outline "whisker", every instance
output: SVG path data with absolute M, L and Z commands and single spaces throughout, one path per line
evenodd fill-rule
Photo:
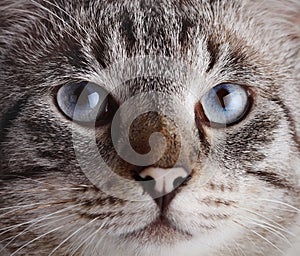
M 78 229 L 70 235 L 60 243 L 57 247 L 52 250 L 52 251 L 48 256 L 54 255 L 52 254 L 56 251 L 65 243 L 72 237 L 82 230 L 84 228 L 89 225 L 95 221 L 99 219 L 99 217 L 97 217 L 95 218 Z
M 17 210 L 29 207 L 38 205 L 42 205 L 44 203 L 33 203 L 31 204 L 21 205 L 13 206 L 2 208 L 0 208 L 0 211 L 8 210 L 13 209 Z M 6 214 L 0 215 L 0 217 L 5 215 L 9 213 L 4 213 Z M 46 204 L 52 204 L 50 203 L 52 202 L 48 203 Z
M 246 208 L 241 207 L 237 207 L 244 210 L 248 212 L 249 213 L 253 214 L 262 218 L 266 220 L 267 220 L 275 225 L 275 227 L 280 228 L 287 233 L 293 235 L 291 236 L 295 236 L 296 235 L 292 233 L 284 227 L 275 221 L 265 216 L 258 213 L 252 211 Z
M 268 209 L 273 210 L 278 210 L 282 212 L 296 213 L 299 212 L 295 209 L 287 208 L 288 207 L 283 207 L 279 205 L 279 206 L 268 204 Z M 260 207 L 261 205 L 261 203 L 254 203 L 253 205 Z
M 46 224 L 40 225 L 32 229 L 29 228 L 36 226 L 35 225 L 39 222 L 40 222 L 44 220 L 48 220 L 55 217 L 46 218 L 42 220 L 40 220 L 32 224 L 25 229 L 21 232 L 13 237 L 10 237 L 5 239 L 1 241 L 0 240 L 0 244 L 7 240 L 10 240 L 5 246 L 0 249 L 0 253 L 3 250 L 17 238 L 29 232 L 29 231 L 33 231 L 41 228 L 52 224 L 59 221 L 72 217 L 78 214 L 75 213 L 70 215 L 69 215 L 59 219 L 57 219 L 53 221 L 47 222 Z
M 37 220 L 43 219 L 50 216 L 55 215 L 59 213 L 63 212 L 76 207 L 82 205 L 82 203 L 80 204 L 78 204 L 70 206 L 66 208 L 62 209 L 50 214 L 44 215 L 46 216 L 39 217 L 35 219 L 18 224 L 7 227 L 0 229 L 0 231 L 4 231 L 1 233 L 0 232 L 0 236 L 3 235 L 3 234 L 15 229 L 24 225 L 29 224 L 36 221 Z
M 239 253 L 238 254 L 238 255 L 242 255 L 246 256 L 243 250 L 239 245 L 237 242 L 234 242 L 237 252 L 241 252 Z
M 92 188 L 94 187 L 93 185 L 77 184 L 70 184 L 70 187 L 66 188 L 62 188 L 61 185 L 58 185 L 53 183 L 49 183 L 43 180 L 35 179 L 20 175 L 13 175 L 9 174 L 11 175 L 6 175 L 6 177 L 10 177 L 19 178 L 23 180 L 34 181 L 32 182 L 36 183 L 49 186 L 50 187 L 55 187 L 56 190 L 66 190 L 64 189 L 70 190 L 68 189 L 72 190 Z M 26 12 L 33 15 L 37 15 L 38 17 L 45 18 L 42 16 L 40 16 L 35 13 L 25 10 L 27 11 L 23 10 L 21 11 Z M 20 191 L 24 191 L 22 190 L 17 190 Z M 2 193 L 6 193 L 8 192 L 4 192 Z M 0 193 L 1 195 L 1 191 Z
M 11 209 L 13 209 L 0 215 L 0 218 L 4 216 L 14 212 L 23 210 L 23 212 L 25 208 L 26 210 L 27 211 L 28 211 L 32 209 L 43 208 L 55 205 L 58 205 L 67 203 L 70 201 L 64 201 L 60 202 L 54 201 L 55 202 L 40 203 L 36 203 L 24 205 L 20 205 L 16 206 L 8 207 L 0 209 L 0 211 L 2 211 Z M 30 209 L 26 209 L 27 208 L 31 208 Z M 1 232 L 1 228 L 0 230 Z
M 90 242 L 91 245 L 96 237 L 96 234 L 104 227 L 107 222 L 106 220 L 106 222 L 104 221 L 96 231 L 92 232 L 92 234 L 88 236 L 85 240 L 78 245 L 76 249 L 75 247 L 75 252 L 74 250 L 70 256 L 72 256 L 79 250 L 81 246 L 85 244 L 92 236 L 93 238 Z
M 85 244 L 93 235 L 94 237 L 95 232 L 97 232 L 97 230 L 91 233 L 91 234 L 78 245 L 77 246 L 77 247 L 71 250 L 74 252 L 71 252 L 70 256 L 72 256 L 79 250 L 81 246 Z
M 247 230 L 251 232 L 259 237 L 272 246 L 276 249 L 281 253 L 284 254 L 284 252 L 273 243 L 263 236 L 257 232 L 247 227 L 241 223 L 240 223 L 237 221 L 233 220 L 235 223 L 243 227 Z
M 230 254 L 231 256 L 235 256 L 234 253 L 234 252 L 233 248 L 229 248 L 231 247 L 227 245 L 224 245 Z
M 20 175 L 16 175 L 8 174 L 10 175 L 6 175 L 2 178 L 6 177 L 10 177 L 17 178 L 24 180 L 33 181 L 37 183 L 45 184 L 49 185 L 50 184 L 40 180 L 36 180 L 25 176 Z M 13 10 L 17 10 L 18 12 L 22 11 L 21 12 L 33 15 L 35 16 L 36 15 L 39 17 L 43 18 L 42 16 L 38 16 L 37 14 L 27 10 L 11 9 Z M 44 24 L 43 25 L 44 27 Z
M 257 232 L 253 230 L 249 229 L 249 231 L 250 231 L 258 236 L 268 243 L 275 248 L 281 253 L 283 254 L 284 252 L 273 243 L 263 236 Z
M 49 231 L 45 233 L 44 234 L 39 236 L 34 239 L 33 239 L 22 246 L 12 253 L 10 256 L 16 255 L 17 253 L 30 244 L 50 234 L 66 226 L 64 225 L 59 226 L 61 227 L 56 227 L 56 228 Z
M 276 236 L 281 239 L 283 239 L 292 246 L 292 244 L 287 237 L 280 232 L 275 228 L 275 229 L 271 227 L 267 226 L 269 225 L 268 223 L 262 224 L 263 223 L 258 223 L 259 220 L 257 220 L 249 218 L 245 218 L 248 223 L 257 225 L 258 226 L 266 230 L 267 230 Z
M 39 192 L 50 191 L 54 188 L 55 188 L 55 191 L 66 191 L 64 192 L 73 191 L 82 191 L 85 189 L 80 187 L 76 188 L 77 187 L 63 188 L 48 187 L 44 187 L 42 188 L 38 188 L 39 190 Z M 33 188 L 29 189 L 18 189 L 11 192 L 11 194 L 16 193 L 22 193 L 20 192 L 27 193 L 33 192 L 36 193 L 37 191 L 37 189 Z M 8 193 L 5 191 L 1 192 L 0 191 L 0 195 L 3 194 L 7 195 Z M 0 210 L 1 212 L 1 208 Z
M 246 236 L 247 240 L 251 243 L 254 248 L 258 248 L 257 244 L 255 242 L 250 236 L 249 234 L 247 235 Z
M 245 233 L 244 235 L 243 233 L 243 237 L 247 238 L 247 239 L 253 246 L 253 247 L 257 248 L 257 244 L 255 242 L 252 237 L 249 237 L 249 234 Z M 235 219 L 232 219 L 232 223 L 239 226 L 240 227 L 241 227 L 247 230 L 249 229 L 247 226 L 247 228 L 241 223 L 240 223 L 238 219 L 234 220 Z
M 258 199 L 256 200 L 258 200 L 270 202 L 275 203 L 286 206 L 298 212 L 300 212 L 300 209 L 297 208 L 291 205 L 284 202 L 279 201 L 270 199 L 266 199 L 260 198 Z
M 253 221 L 256 222 L 260 222 L 260 224 L 265 225 L 266 225 L 270 228 L 274 228 L 273 229 L 282 231 L 292 236 L 295 236 L 295 233 L 294 235 L 291 231 L 290 233 L 287 229 L 281 229 L 283 228 L 270 224 L 272 223 L 266 222 L 265 222 L 261 220 L 249 218 L 248 219 Z

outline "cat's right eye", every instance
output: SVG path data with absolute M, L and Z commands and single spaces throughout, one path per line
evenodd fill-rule
M 56 97 L 57 104 L 61 112 L 70 119 L 76 122 L 84 124 L 93 124 L 98 125 L 105 124 L 110 121 L 111 118 L 115 112 L 116 108 L 116 105 L 113 100 L 109 93 L 102 87 L 96 84 L 87 82 L 81 82 L 77 83 L 73 83 L 67 84 L 61 87 L 58 91 Z
M 236 84 L 226 83 L 224 84 L 220 84 L 216 86 L 207 92 L 202 98 L 199 107 L 202 109 L 197 111 L 199 115 L 203 122 L 210 126 L 217 128 L 222 128 L 233 125 L 241 121 L 245 117 L 249 110 L 251 105 L 251 95 L 247 88 Z

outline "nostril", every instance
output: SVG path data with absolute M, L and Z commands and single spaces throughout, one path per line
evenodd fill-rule
M 184 177 L 179 177 L 176 179 L 175 179 L 173 183 L 174 189 L 176 189 L 181 186 L 185 185 L 191 180 L 192 176 L 190 175 L 186 176 L 188 177 L 182 178 Z
M 135 180 L 140 182 L 144 190 L 144 192 L 146 192 L 152 196 L 153 197 L 155 197 L 155 181 L 151 176 L 141 177 L 140 175 L 136 175 L 134 176 Z
M 168 194 L 176 188 L 183 183 L 188 176 L 188 174 L 186 170 L 180 167 L 176 167 L 167 169 L 152 167 L 148 167 L 140 172 L 139 175 L 144 180 L 148 177 L 152 178 L 155 182 L 154 183 L 154 190 L 160 195 Z
M 139 181 L 145 192 L 147 192 L 155 201 L 161 210 L 166 209 L 167 207 L 175 196 L 179 187 L 187 183 L 187 182 L 191 177 L 184 168 L 177 167 L 166 169 L 154 167 L 149 167 L 142 170 L 134 176 L 135 180 Z
M 147 176 L 144 178 L 141 177 L 142 180 L 147 181 L 153 180 L 154 182 L 154 180 L 151 176 Z
M 180 185 L 184 183 L 187 178 L 185 177 L 186 178 L 182 177 L 180 177 L 176 178 L 173 182 L 173 185 L 174 189 L 178 188 Z

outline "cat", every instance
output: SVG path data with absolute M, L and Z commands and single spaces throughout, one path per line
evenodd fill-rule
M 0 153 L 0 255 L 110 255 L 146 256 L 155 255 L 209 255 L 296 255 L 299 248 L 300 170 L 300 100 L 300 53 L 300 2 L 296 0 L 183 0 L 133 0 L 129 1 L 107 0 L 0 0 Z

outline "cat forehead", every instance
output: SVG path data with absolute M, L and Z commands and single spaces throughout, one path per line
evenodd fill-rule
M 28 67 L 33 66 L 43 75 L 48 75 L 54 68 L 56 73 L 52 77 L 55 81 L 67 76 L 80 79 L 89 78 L 100 81 L 99 72 L 122 60 L 144 56 L 163 56 L 167 58 L 178 60 L 181 64 L 197 72 L 199 77 L 207 78 L 205 82 L 211 86 L 221 82 L 235 82 L 246 83 L 245 79 L 255 80 L 254 74 L 267 72 L 257 69 L 265 64 L 261 52 L 271 56 L 268 61 L 276 58 L 280 55 L 273 52 L 277 49 L 284 52 L 282 47 L 275 47 L 270 55 L 268 51 L 272 44 L 269 39 L 268 31 L 264 31 L 259 27 L 260 17 L 267 17 L 265 12 L 254 14 L 258 24 L 252 25 L 251 12 L 246 14 L 247 4 L 255 0 L 239 1 L 172 1 L 168 0 L 158 1 L 135 0 L 131 1 L 52 1 L 16 1 L 14 6 L 5 6 L 5 16 L 10 12 L 14 12 L 6 20 L 21 18 L 15 24 L 23 24 L 24 30 L 19 26 L 13 28 L 15 33 L 8 31 L 6 35 L 0 38 L 0 45 L 4 37 L 7 42 L 12 37 L 16 37 L 21 32 L 14 46 L 14 52 L 10 54 L 16 59 L 28 59 L 28 54 L 35 57 L 28 63 Z M 276 3 L 280 1 L 274 0 L 267 0 Z M 172 70 L 176 72 L 176 65 Z M 285 59 L 286 54 L 282 53 Z M 63 73 L 63 76 L 56 74 Z M 25 25 L 24 20 L 28 21 Z
M 226 71 L 226 65 L 234 66 L 235 70 L 245 70 L 245 66 L 249 66 L 245 49 L 247 45 L 244 39 L 232 32 L 230 25 L 226 20 L 216 22 L 217 17 L 224 15 L 219 11 L 214 10 L 212 1 L 184 1 L 180 2 L 174 1 L 104 1 L 99 5 L 100 1 L 95 1 L 82 12 L 78 13 L 79 6 L 75 4 L 63 7 L 68 13 L 72 13 L 73 17 L 64 17 L 73 28 L 67 28 L 65 22 L 62 22 L 63 30 L 69 29 L 69 33 L 75 37 L 62 43 L 58 49 L 62 49 L 63 54 L 67 54 L 69 61 L 72 65 L 79 65 L 78 61 L 83 64 L 89 61 L 91 65 L 99 65 L 99 69 L 104 69 L 121 60 L 144 56 L 162 56 L 172 59 L 195 70 L 202 76 L 211 71 L 218 62 L 223 64 L 218 68 Z M 72 33 L 75 27 L 76 33 Z

